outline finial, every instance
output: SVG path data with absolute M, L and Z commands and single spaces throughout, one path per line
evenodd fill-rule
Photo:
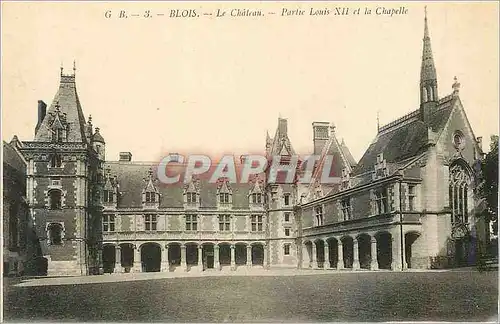
M 74 60 L 73 63 L 73 75 L 76 75 L 76 60 Z
M 59 100 L 57 100 L 55 104 L 55 108 L 57 112 L 58 111 L 60 110 Z
M 60 74 L 62 77 L 63 73 L 63 63 L 61 60 L 60 70 Z
M 453 91 L 453 95 L 458 95 L 460 88 L 460 82 L 459 84 L 458 80 L 456 76 L 454 78 L 454 82 L 452 86 Z
M 425 19 L 427 19 L 427 6 L 424 6 L 424 11 Z
M 91 124 L 92 122 L 92 117 L 93 116 L 89 115 L 88 124 Z
M 95 130 L 96 133 L 99 133 L 100 128 L 98 127 L 96 127 Z
M 381 130 L 380 129 L 380 124 L 379 115 L 379 111 L 377 111 L 377 131 Z

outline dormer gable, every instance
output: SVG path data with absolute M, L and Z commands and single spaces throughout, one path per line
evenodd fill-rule
M 108 167 L 106 170 L 104 178 L 103 197 L 103 205 L 106 209 L 109 208 L 117 208 L 120 193 L 119 192 L 119 186 L 117 176 L 111 176 L 111 169 Z
M 160 200 L 160 194 L 155 182 L 156 181 L 153 176 L 153 172 L 152 168 L 149 168 L 147 177 L 144 180 L 145 185 L 142 191 L 142 200 L 143 208 L 158 208 Z
M 188 183 L 184 185 L 183 192 L 183 198 L 184 208 L 189 208 L 193 209 L 199 208 L 200 204 L 200 182 L 198 178 L 194 175 L 193 175 L 191 179 Z
M 227 178 L 222 178 L 217 181 L 217 192 L 216 190 L 217 198 L 217 206 L 220 208 L 231 208 L 232 206 L 232 189 L 229 183 L 229 179 Z
M 388 176 L 388 171 L 386 159 L 384 157 L 383 153 L 378 153 L 376 162 L 374 166 L 373 180 L 376 180 Z
M 262 207 L 264 203 L 264 198 L 263 181 L 261 180 L 257 177 L 256 176 L 253 180 L 251 188 L 248 195 L 249 199 L 249 205 L 252 207 Z

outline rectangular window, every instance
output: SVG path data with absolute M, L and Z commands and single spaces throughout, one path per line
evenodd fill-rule
M 290 220 L 290 212 L 285 212 L 284 215 L 284 220 L 285 222 L 289 222 Z
M 114 194 L 112 190 L 104 190 L 104 203 L 113 203 L 114 195 L 112 194 Z
M 229 193 L 219 193 L 219 200 L 221 204 L 228 204 L 229 202 Z
M 408 188 L 408 205 L 409 211 L 414 211 L 415 209 L 415 199 L 416 201 L 415 185 L 409 185 Z
M 317 206 L 315 209 L 315 220 L 316 226 L 322 226 L 323 224 L 323 210 L 322 206 Z
M 290 194 L 285 194 L 284 197 L 284 204 L 285 206 L 289 206 L 290 204 Z
M 341 208 L 342 212 L 343 220 L 346 221 L 351 219 L 351 207 L 350 200 L 348 197 L 347 199 L 343 199 L 341 202 Z
M 262 215 L 252 215 L 251 218 L 251 228 L 252 232 L 259 232 L 263 231 L 263 219 Z
M 190 204 L 195 204 L 196 202 L 196 193 L 190 192 L 189 192 L 185 195 L 187 195 L 187 203 Z
M 376 213 L 379 214 L 383 214 L 389 212 L 388 207 L 387 188 L 385 187 L 376 191 L 375 194 Z
M 285 228 L 285 236 L 290 236 L 290 228 Z
M 157 215 L 145 215 L 145 230 L 148 231 L 156 231 L 157 229 Z
M 284 245 L 284 255 L 290 255 L 290 246 L 291 245 L 288 244 Z
M 186 215 L 186 231 L 197 231 L 197 215 L 191 214 L 190 215 Z
M 103 215 L 103 232 L 114 232 L 115 230 L 115 216 L 113 215 Z
M 255 204 L 261 204 L 262 202 L 262 194 L 260 193 L 253 193 L 252 196 L 252 203 Z
M 224 232 L 228 232 L 231 230 L 230 227 L 230 215 L 219 215 L 219 231 Z
M 156 199 L 155 200 L 156 196 L 156 193 L 154 192 L 146 192 L 146 202 L 149 203 L 154 203 Z

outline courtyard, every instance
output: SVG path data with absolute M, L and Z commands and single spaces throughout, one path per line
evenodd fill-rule
M 273 270 L 264 275 L 237 275 L 181 276 L 174 278 L 155 277 L 151 274 L 137 274 L 137 278 L 129 274 L 98 276 L 102 282 L 85 282 L 77 278 L 63 278 L 55 285 L 49 282 L 58 282 L 58 278 L 36 279 L 20 284 L 7 280 L 4 284 L 4 320 L 9 322 L 44 321 L 81 321 L 184 322 L 307 322 L 364 321 L 494 321 L 498 310 L 498 271 L 481 272 L 470 270 L 407 272 L 367 272 L 289 271 Z

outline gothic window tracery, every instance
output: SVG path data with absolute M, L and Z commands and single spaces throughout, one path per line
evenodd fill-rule
M 450 206 L 452 214 L 452 224 L 463 223 L 468 224 L 468 195 L 471 178 L 470 174 L 464 167 L 459 164 L 455 164 L 450 167 L 449 190 L 449 194 Z

